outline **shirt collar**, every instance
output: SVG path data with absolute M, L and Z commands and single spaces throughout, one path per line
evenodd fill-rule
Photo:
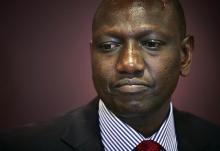
M 168 151 L 176 151 L 177 149 L 177 144 L 175 130 L 173 114 L 173 107 L 171 102 L 170 105 L 170 109 L 168 117 L 164 121 L 159 130 L 155 132 L 152 136 L 146 138 L 140 133 L 135 130 L 130 126 L 119 119 L 116 115 L 106 108 L 106 107 L 102 100 L 100 100 L 99 103 L 99 108 L 98 112 L 99 116 L 99 124 L 101 132 L 102 142 L 105 148 L 105 150 L 117 150 L 121 151 L 126 150 L 133 150 L 141 141 L 146 140 L 153 140 L 159 143 L 162 147 Z

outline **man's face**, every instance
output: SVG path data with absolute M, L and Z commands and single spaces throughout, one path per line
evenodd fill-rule
M 179 77 L 181 65 L 181 38 L 177 20 L 173 14 L 172 10 L 159 8 L 147 7 L 141 2 L 133 2 L 133 3 L 120 9 L 108 9 L 97 17 L 95 28 L 93 30 L 93 38 L 91 46 L 93 79 L 95 87 L 99 96 L 104 102 L 107 107 L 112 110 L 115 114 L 126 117 L 132 117 L 141 115 L 158 109 L 164 106 L 168 106 L 170 98 L 176 86 Z

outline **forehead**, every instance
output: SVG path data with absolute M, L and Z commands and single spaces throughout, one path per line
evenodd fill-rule
M 162 1 L 162 0 L 122 0 L 117 1 L 115 0 L 109 0 L 100 6 L 100 8 L 97 12 L 94 23 L 93 28 L 93 32 L 97 32 L 98 31 L 103 32 L 102 30 L 106 29 L 110 30 L 111 29 L 130 30 L 130 32 L 134 31 L 135 30 L 139 30 L 139 28 L 144 28 L 149 27 L 160 30 L 164 30 L 171 29 L 174 31 L 177 27 L 176 19 L 173 10 L 170 5 L 166 5 Z

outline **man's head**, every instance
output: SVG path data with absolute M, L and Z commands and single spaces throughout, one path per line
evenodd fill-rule
M 100 4 L 93 21 L 93 36 L 91 46 L 92 65 L 94 85 L 100 98 L 103 100 L 107 107 L 113 111 L 117 115 L 125 117 L 132 117 L 141 116 L 147 113 L 161 110 L 165 110 L 169 108 L 170 97 L 175 89 L 180 75 L 187 76 L 191 62 L 191 53 L 193 46 L 193 38 L 190 36 L 186 36 L 185 27 L 185 19 L 180 6 L 177 0 L 105 0 Z

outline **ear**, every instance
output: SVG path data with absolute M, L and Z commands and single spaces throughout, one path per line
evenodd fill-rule
M 184 77 L 188 75 L 189 74 L 192 61 L 192 52 L 194 48 L 194 37 L 190 35 L 187 35 L 182 42 L 181 55 L 181 62 L 180 75 Z

